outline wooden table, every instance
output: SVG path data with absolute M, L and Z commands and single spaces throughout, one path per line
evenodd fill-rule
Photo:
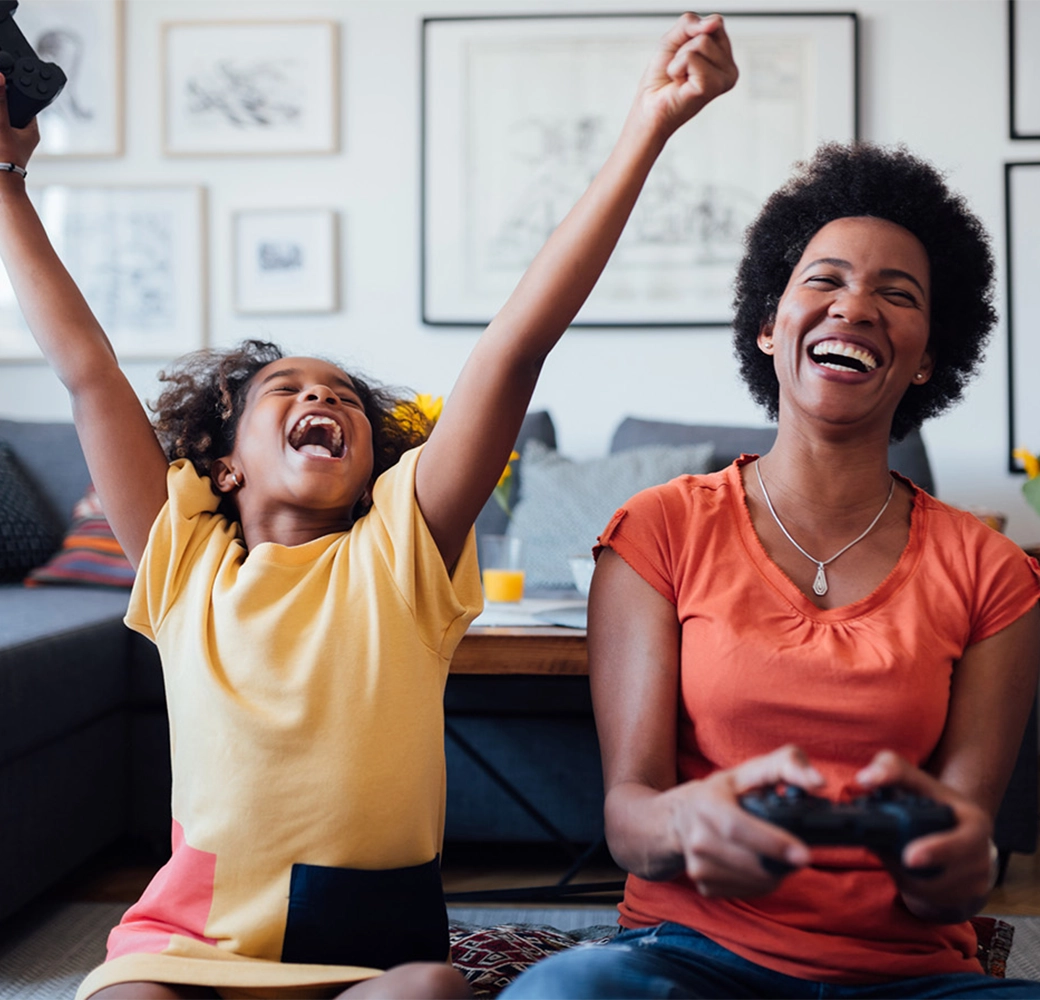
M 450 667 L 451 674 L 587 675 L 588 671 L 586 630 L 556 626 L 472 626 L 459 644 Z
M 450 670 L 452 674 L 487 675 L 532 675 L 585 676 L 588 672 L 586 630 L 559 626 L 471 626 L 457 648 Z M 551 835 L 571 859 L 571 865 L 556 884 L 548 886 L 452 893 L 447 898 L 453 902 L 482 900 L 515 901 L 549 900 L 605 892 L 621 892 L 624 882 L 611 882 L 575 884 L 572 880 L 603 843 L 602 837 L 583 849 L 575 848 L 547 817 L 446 720 L 446 733 L 489 777 Z

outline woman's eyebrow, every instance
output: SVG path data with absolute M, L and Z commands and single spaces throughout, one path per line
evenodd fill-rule
M 880 276 L 887 278 L 901 277 L 913 283 L 920 291 L 922 295 L 926 294 L 924 288 L 918 279 L 912 274 L 901 269 L 893 268 L 886 268 L 879 272 Z M 810 262 L 798 273 L 801 274 L 818 264 L 827 264 L 843 270 L 850 270 L 853 266 L 849 261 L 839 258 L 823 257 Z

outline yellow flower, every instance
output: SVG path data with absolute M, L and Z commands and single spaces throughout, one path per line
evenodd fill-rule
M 511 454 L 494 490 L 492 495 L 507 516 L 512 517 L 511 502 L 512 484 L 511 479 L 513 471 L 512 463 L 521 457 L 514 449 Z
M 518 460 L 520 456 L 515 450 L 513 450 L 499 479 L 496 486 L 496 490 L 504 487 L 512 474 L 512 462 Z
M 402 401 L 395 406 L 392 415 L 396 422 L 414 433 L 425 435 L 429 428 L 436 423 L 441 414 L 443 407 L 443 396 L 434 397 L 426 393 L 418 394 L 412 401 Z
M 1023 448 L 1018 448 L 1013 450 L 1013 456 L 1022 463 L 1029 479 L 1033 479 L 1040 475 L 1040 461 L 1035 455 Z

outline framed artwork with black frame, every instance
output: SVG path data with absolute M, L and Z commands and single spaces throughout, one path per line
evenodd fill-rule
M 1010 452 L 1019 446 L 1033 453 L 1040 451 L 1040 394 L 1037 390 L 1035 375 L 1040 369 L 1040 287 L 1035 277 L 1040 273 L 1040 241 L 1035 237 L 1040 228 L 1040 161 L 1005 163 L 1006 286 L 1009 390 L 1009 469 L 1013 472 L 1024 472 L 1024 467 Z
M 425 18 L 423 22 L 421 148 L 422 163 L 421 318 L 428 326 L 484 326 L 502 305 L 547 237 L 584 191 L 616 141 L 646 65 L 660 39 L 676 20 L 672 15 L 596 14 Z M 858 136 L 858 18 L 854 12 L 726 14 L 726 24 L 741 73 L 740 85 L 711 104 L 671 139 L 652 171 L 613 257 L 573 325 L 589 327 L 700 327 L 729 325 L 734 277 L 744 230 L 769 194 L 787 179 L 795 162 L 809 157 L 822 141 L 850 141 Z
M 1040 4 L 1033 0 L 1007 0 L 1009 68 L 1009 134 L 1012 139 L 1040 139 L 1040 39 Z
M 41 59 L 56 62 L 66 74 L 67 82 L 58 98 L 40 114 L 40 145 L 36 155 L 42 157 L 89 157 L 118 156 L 123 154 L 123 64 L 124 0 L 33 0 L 18 7 L 16 18 L 21 30 Z

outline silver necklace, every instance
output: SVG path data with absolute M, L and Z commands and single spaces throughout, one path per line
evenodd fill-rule
M 784 535 L 801 554 L 817 565 L 818 569 L 812 588 L 815 594 L 822 596 L 828 592 L 828 582 L 824 568 L 868 535 L 888 508 L 894 494 L 895 479 L 891 479 L 890 489 L 886 500 L 881 509 L 864 532 L 833 555 L 829 559 L 821 561 L 812 556 L 794 540 L 777 515 L 771 501 L 760 472 L 760 461 L 755 461 L 755 468 L 760 486 L 769 511 Z

